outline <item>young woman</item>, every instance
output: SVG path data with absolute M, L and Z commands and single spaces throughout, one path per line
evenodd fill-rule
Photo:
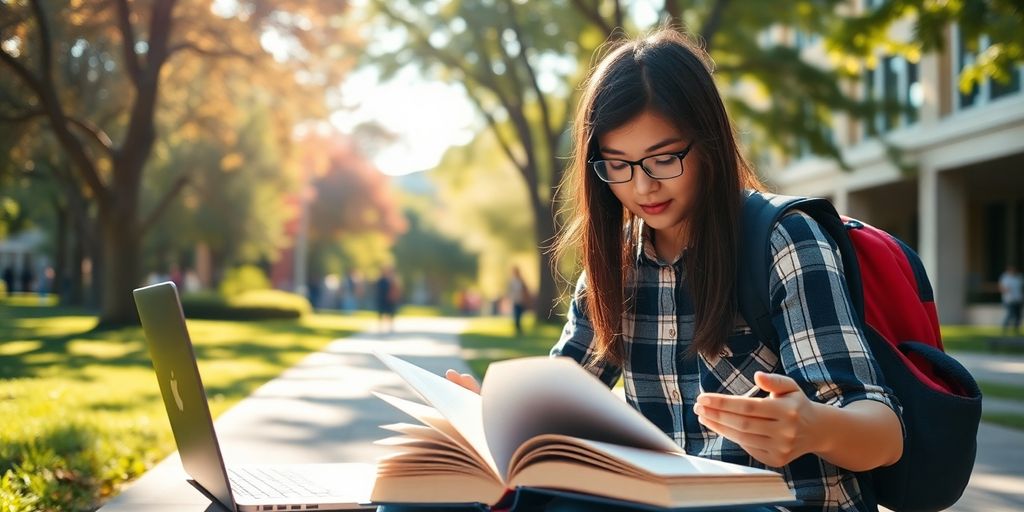
M 560 250 L 576 249 L 582 255 L 583 275 L 579 278 L 563 334 L 551 354 L 572 357 L 610 386 L 622 376 L 628 402 L 693 455 L 780 471 L 803 504 L 797 511 L 876 510 L 870 490 L 854 473 L 894 463 L 901 457 L 903 442 L 899 405 L 886 387 L 853 312 L 836 247 L 814 221 L 800 213 L 787 215 L 775 226 L 771 237 L 773 322 L 781 341 L 777 349 L 759 342 L 737 313 L 735 291 L 739 221 L 743 189 L 761 186 L 740 152 L 706 55 L 677 32 L 664 30 L 642 39 L 619 44 L 604 57 L 588 79 L 574 124 L 575 155 L 565 188 L 572 193 L 572 220 L 560 240 Z M 449 372 L 448 378 L 475 389 L 470 377 Z

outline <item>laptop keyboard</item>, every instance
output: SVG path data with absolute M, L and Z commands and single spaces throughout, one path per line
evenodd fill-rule
M 284 498 L 296 496 L 309 497 L 329 496 L 330 491 L 317 485 L 298 473 L 286 469 L 270 468 L 229 468 L 228 472 L 230 484 L 234 492 L 256 498 Z

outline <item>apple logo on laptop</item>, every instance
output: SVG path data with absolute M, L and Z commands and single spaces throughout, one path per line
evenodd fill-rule
M 184 408 L 182 399 L 180 397 L 177 387 L 177 382 L 174 377 L 174 373 L 172 370 L 170 382 L 172 394 L 175 400 L 177 406 L 180 411 L 184 413 Z

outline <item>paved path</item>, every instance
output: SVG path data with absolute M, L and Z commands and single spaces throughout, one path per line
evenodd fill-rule
M 374 389 L 409 398 L 409 392 L 396 376 L 386 369 L 368 352 L 380 348 L 438 373 L 449 367 L 467 371 L 459 355 L 456 335 L 466 324 L 458 319 L 398 319 L 396 334 L 384 335 L 365 333 L 331 343 L 324 351 L 313 354 L 265 385 L 220 417 L 216 425 L 228 463 L 349 462 L 371 462 L 386 450 L 371 443 L 383 435 L 378 425 L 408 419 L 370 394 Z M 950 510 L 965 512 L 1007 512 L 1024 510 L 1024 432 L 983 424 L 979 432 L 979 453 L 971 484 L 961 501 Z M 187 484 L 176 453 L 151 470 L 100 510 L 107 512 L 134 510 L 219 511 Z M 997 355 L 955 354 L 979 380 L 1024 385 L 1024 358 Z M 1019 402 L 993 401 L 986 403 L 987 410 L 1018 410 Z
M 387 435 L 378 425 L 409 420 L 406 416 L 370 394 L 373 390 L 410 398 L 414 398 L 397 376 L 383 367 L 370 351 L 379 349 L 404 358 L 431 371 L 442 372 L 449 367 L 469 371 L 459 355 L 457 336 L 466 322 L 456 319 L 432 319 L 426 322 L 400 318 L 396 323 L 396 333 L 385 335 L 365 333 L 332 342 L 322 351 L 311 355 L 260 388 L 219 417 L 215 424 L 227 464 L 322 462 L 373 462 L 387 450 L 371 443 Z M 102 508 L 102 512 L 137 511 L 221 511 L 185 482 L 186 477 L 176 452 L 145 474 Z

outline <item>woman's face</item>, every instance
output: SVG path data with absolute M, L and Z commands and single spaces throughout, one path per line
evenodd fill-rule
M 647 225 L 663 236 L 682 237 L 686 217 L 690 207 L 700 171 L 697 156 L 698 148 L 694 146 L 683 160 L 683 175 L 667 179 L 652 179 L 638 165 L 633 167 L 632 178 L 629 182 L 608 184 L 613 193 L 628 210 L 644 220 Z M 671 123 L 655 112 L 647 110 L 621 126 L 599 137 L 599 156 L 594 158 L 638 161 L 650 156 L 683 151 L 692 142 L 692 138 L 685 135 Z

